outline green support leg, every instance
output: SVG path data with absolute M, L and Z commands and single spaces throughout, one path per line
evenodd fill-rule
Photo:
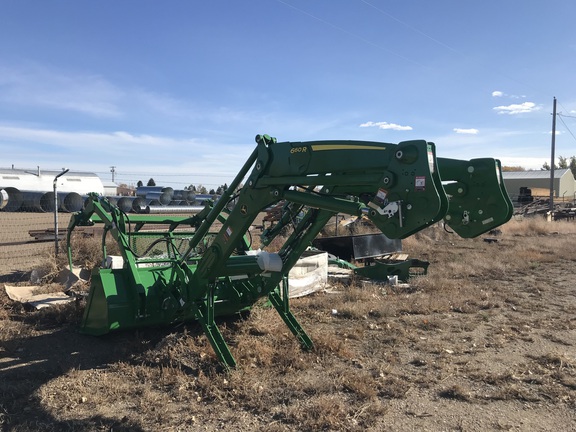
M 303 349 L 309 350 L 313 349 L 313 343 L 290 310 L 289 306 L 288 287 L 288 279 L 285 275 L 282 282 L 282 295 L 281 297 L 278 288 L 269 293 L 269 299 L 272 304 L 280 315 L 283 320 L 293 334 L 295 335 Z
M 216 324 L 214 320 L 214 303 L 213 286 L 208 291 L 208 297 L 206 301 L 201 302 L 199 306 L 195 305 L 195 313 L 198 321 L 201 325 L 205 334 L 209 341 L 219 360 L 224 364 L 226 368 L 233 368 L 236 366 L 236 362 L 230 350 Z

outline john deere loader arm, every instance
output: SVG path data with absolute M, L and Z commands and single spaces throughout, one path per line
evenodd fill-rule
M 388 238 L 404 238 L 448 216 L 474 212 L 465 229 L 453 228 L 466 236 L 478 235 L 488 227 L 505 219 L 498 204 L 503 201 L 503 188 L 483 187 L 480 179 L 497 176 L 500 172 L 479 170 L 478 177 L 461 176 L 457 165 L 445 161 L 446 169 L 438 167 L 434 144 L 421 140 L 392 144 L 358 141 L 278 142 L 265 134 L 256 137 L 257 146 L 223 196 L 217 202 L 209 202 L 202 212 L 192 217 L 157 220 L 140 215 L 129 218 L 93 197 L 92 204 L 71 222 L 71 227 L 88 223 L 94 212 L 107 225 L 121 248 L 125 262 L 121 269 L 100 269 L 94 276 L 82 326 L 83 332 L 98 335 L 114 329 L 131 328 L 190 320 L 198 320 L 220 360 L 227 366 L 235 366 L 235 360 L 214 321 L 216 316 L 233 314 L 251 307 L 260 297 L 267 297 L 304 348 L 311 348 L 313 344 L 290 310 L 288 299 L 289 281 L 287 275 L 303 252 L 331 218 L 338 213 L 368 217 Z M 132 240 L 141 234 L 128 232 L 130 218 L 140 229 L 148 222 L 169 225 L 168 232 L 161 237 L 172 253 L 145 262 L 133 251 Z M 264 249 L 280 234 L 283 226 L 292 225 L 292 232 L 277 252 L 251 249 L 249 238 L 251 226 L 261 212 L 280 201 L 286 202 L 280 223 L 262 234 L 261 242 Z M 440 173 L 450 172 L 451 182 L 463 187 L 465 194 L 450 193 L 452 201 L 448 200 Z M 177 238 L 185 239 L 187 246 L 182 252 L 174 245 L 177 239 L 176 226 L 188 225 L 190 232 Z M 478 207 L 476 197 L 497 195 L 492 206 Z M 478 221 L 479 209 L 485 218 Z M 492 216 L 494 222 L 485 222 Z
M 291 203 L 293 212 L 308 209 L 295 234 L 298 240 L 308 232 L 315 236 L 333 214 L 342 213 L 360 216 L 364 214 L 389 238 L 404 238 L 442 219 L 448 210 L 448 203 L 436 166 L 435 145 L 424 141 L 410 141 L 397 144 L 351 141 L 277 142 L 268 136 L 257 136 L 258 146 L 248 162 L 254 166 L 237 198 L 236 204 L 211 246 L 198 263 L 194 279 L 203 287 L 205 281 L 251 269 L 233 265 L 235 259 L 232 255 L 242 237 L 256 218 L 264 209 L 281 200 Z M 293 250 L 296 238 L 280 252 L 283 263 L 299 257 Z M 278 273 L 286 273 L 284 266 Z
M 230 366 L 235 363 L 212 319 L 225 304 L 252 304 L 258 297 L 267 296 L 303 347 L 311 349 L 312 343 L 291 312 L 288 303 L 288 273 L 304 251 L 334 214 L 343 213 L 360 216 L 365 214 L 387 237 L 404 238 L 443 218 L 448 208 L 448 200 L 443 190 L 436 166 L 434 144 L 423 141 L 412 141 L 395 144 L 348 141 L 282 142 L 266 136 L 258 136 L 256 149 L 232 185 L 240 182 L 248 172 L 247 166 L 252 168 L 237 198 L 236 203 L 213 242 L 200 259 L 185 290 L 193 293 L 195 313 L 219 356 Z M 286 201 L 295 222 L 294 230 L 277 254 L 261 251 L 250 253 L 237 253 L 243 237 L 259 214 L 265 209 L 282 200 Z M 202 227 L 190 244 L 191 251 L 203 236 Z M 263 245 L 268 244 L 277 233 L 272 231 L 264 234 Z M 207 227 L 218 210 L 219 202 L 205 221 Z

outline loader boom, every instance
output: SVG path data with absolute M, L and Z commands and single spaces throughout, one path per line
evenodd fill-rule
M 312 342 L 291 312 L 288 299 L 289 283 L 287 275 L 301 255 L 330 219 L 338 213 L 367 217 L 388 238 L 405 238 L 444 218 L 458 234 L 467 237 L 476 236 L 508 220 L 511 216 L 509 200 L 501 181 L 499 166 L 497 160 L 465 161 L 437 160 L 435 144 L 421 140 L 408 141 L 397 144 L 360 141 L 279 142 L 267 135 L 257 135 L 255 149 L 225 193 L 216 202 L 208 201 L 202 211 L 189 217 L 170 217 L 124 214 L 104 198 L 92 194 L 86 208 L 72 217 L 68 231 L 69 261 L 72 266 L 71 235 L 76 226 L 98 223 L 104 223 L 103 262 L 106 258 L 106 235 L 110 233 L 119 246 L 123 260 L 122 268 L 100 268 L 93 272 L 89 298 L 82 324 L 82 332 L 99 336 L 112 330 L 196 320 L 200 323 L 219 359 L 227 366 L 235 366 L 235 361 L 214 320 L 216 316 L 232 314 L 250 308 L 260 297 L 267 297 L 304 348 L 312 348 Z M 275 226 L 263 231 L 261 241 L 264 249 L 289 225 L 292 231 L 278 251 L 252 250 L 250 228 L 260 213 L 281 201 L 285 202 L 281 218 Z

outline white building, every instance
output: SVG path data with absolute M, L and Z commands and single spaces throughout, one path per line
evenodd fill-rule
M 0 168 L 0 189 L 11 188 L 15 188 L 21 191 L 37 191 L 41 192 L 52 191 L 54 179 L 61 171 L 50 171 L 16 169 L 6 168 Z M 58 178 L 57 185 L 58 192 L 74 192 L 83 195 L 93 192 L 103 195 L 105 191 L 104 186 L 100 178 L 94 173 L 74 171 L 70 171 Z
M 502 173 L 504 182 L 507 190 L 511 198 L 515 200 L 518 196 L 520 192 L 520 188 L 524 187 L 532 189 L 550 189 L 550 180 L 551 172 L 546 170 L 541 170 L 537 171 L 514 171 Z M 557 199 L 571 201 L 576 198 L 576 181 L 570 169 L 555 169 L 553 181 L 554 197 Z

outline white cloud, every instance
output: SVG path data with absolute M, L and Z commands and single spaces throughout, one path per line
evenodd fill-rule
M 455 128 L 452 130 L 458 134 L 464 134 L 475 135 L 479 133 L 479 130 L 474 128 L 465 129 L 461 128 Z
M 523 99 L 527 97 L 524 95 L 519 95 L 507 94 L 501 91 L 493 91 L 492 94 L 493 97 L 505 97 L 513 99 Z
M 380 129 L 385 129 L 385 130 L 389 129 L 399 131 L 407 131 L 412 130 L 414 129 L 410 126 L 402 126 L 397 124 L 385 122 L 373 122 L 369 121 L 360 125 L 360 127 L 376 127 Z
M 506 106 L 499 106 L 492 108 L 500 114 L 505 114 L 514 115 L 524 113 L 528 113 L 540 110 L 542 108 L 531 102 L 525 102 L 521 104 L 513 104 Z

